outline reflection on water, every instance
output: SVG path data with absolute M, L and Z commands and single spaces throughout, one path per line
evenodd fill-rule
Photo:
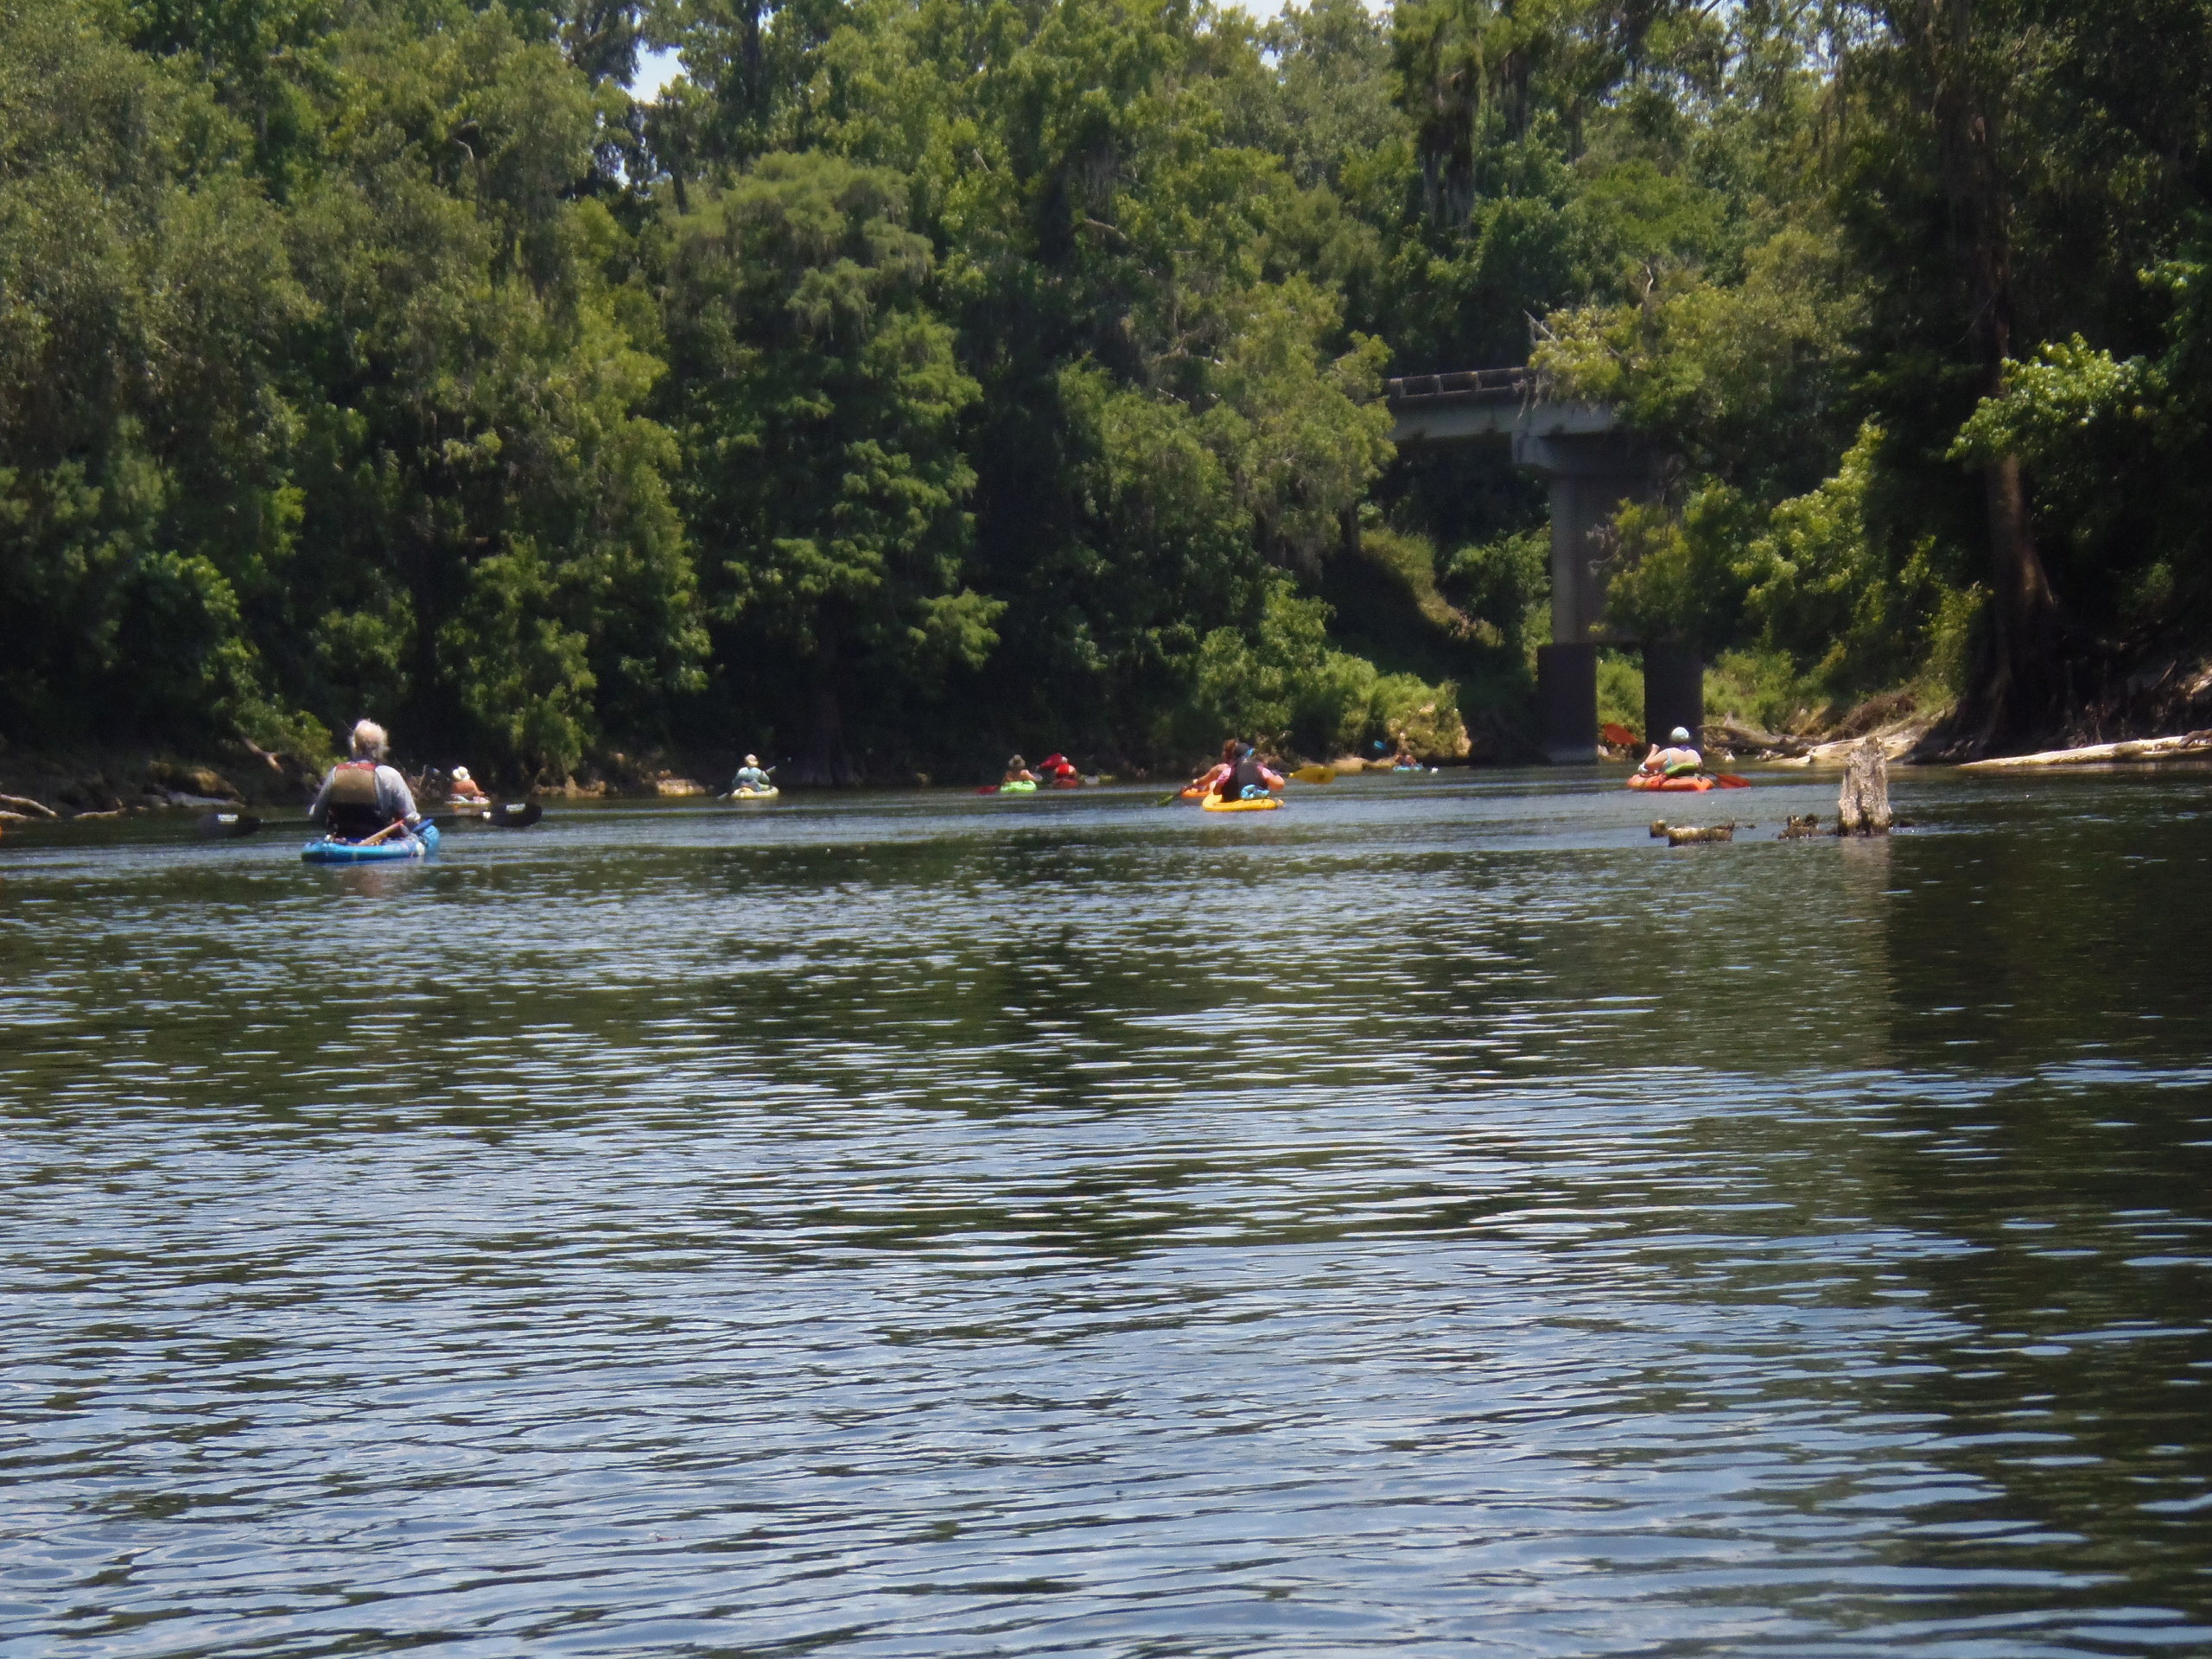
M 314 871 L 290 844 L 10 842 L 0 852 L 0 1654 L 1312 1652 L 2111 1654 L 2212 1649 L 2206 1301 L 2212 1065 L 2201 777 L 1900 784 L 1918 830 L 1891 843 L 1774 842 L 1785 811 L 1831 810 L 1833 785 L 1777 781 L 1755 796 L 1756 838 L 1671 851 L 1644 836 L 1649 804 L 1591 778 L 1492 775 L 1341 784 L 1261 821 L 1211 821 L 1126 791 L 1013 802 L 940 795 L 557 815 L 528 835 L 455 834 L 426 866 Z

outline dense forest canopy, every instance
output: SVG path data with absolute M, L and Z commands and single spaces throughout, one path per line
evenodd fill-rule
M 0 732 L 16 743 L 245 741 L 315 757 L 360 712 L 513 779 L 558 779 L 613 750 L 710 742 L 793 754 L 819 779 L 973 766 L 1020 744 L 1163 765 L 1242 728 L 1313 753 L 1397 734 L 1448 748 L 1460 720 L 1510 746 L 1545 623 L 1544 499 L 1500 456 L 1395 457 L 1379 392 L 1385 374 L 1532 363 L 1554 389 L 1618 402 L 1668 462 L 1662 497 L 1623 511 L 1610 581 L 1615 617 L 1700 645 L 1771 718 L 1906 684 L 1958 702 L 1960 741 L 2021 742 L 2101 718 L 2210 639 L 2212 0 L 1403 0 L 1387 16 L 1330 0 L 1268 21 L 1182 0 L 0 0 Z M 649 103 L 628 91 L 645 46 L 675 48 L 683 72 Z

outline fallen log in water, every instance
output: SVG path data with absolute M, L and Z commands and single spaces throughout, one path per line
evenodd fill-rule
M 1737 824 L 1731 822 L 1715 826 L 1667 826 L 1664 832 L 1669 846 L 1714 842 L 1732 842 Z
M 2024 769 L 2183 758 L 2201 753 L 2212 754 L 2212 728 L 2158 738 L 2112 742 L 1964 763 L 1961 770 L 1993 770 Z

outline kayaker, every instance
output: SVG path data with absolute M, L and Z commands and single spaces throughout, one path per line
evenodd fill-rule
M 1031 772 L 1021 756 L 1017 753 L 1010 758 L 1002 777 L 1002 784 L 1022 782 L 1033 784 L 1039 781 L 1035 774 Z
M 1669 747 L 1662 749 L 1655 744 L 1639 766 L 1640 771 L 1671 778 L 1696 775 L 1703 767 L 1703 756 L 1692 744 L 1691 734 L 1685 728 L 1678 726 L 1669 733 Z
M 1185 796 L 1194 798 L 1211 793 L 1217 784 L 1235 768 L 1243 745 L 1240 739 L 1230 737 L 1224 741 L 1220 760 L 1186 788 Z
M 728 792 L 734 793 L 743 788 L 757 791 L 765 791 L 773 787 L 769 769 L 760 768 L 755 754 L 748 753 L 744 758 L 742 766 L 736 771 Z
M 353 727 L 350 739 L 351 759 L 333 767 L 326 777 L 310 810 L 310 818 L 323 827 L 333 840 L 362 841 L 376 836 L 397 823 L 411 828 L 422 822 L 408 785 L 397 770 L 381 762 L 388 746 L 387 734 L 380 725 L 365 718 Z
M 473 778 L 467 766 L 454 766 L 449 775 L 448 785 L 449 798 L 454 804 L 480 804 L 487 803 L 489 798 Z
M 1213 794 L 1226 799 L 1257 798 L 1283 787 L 1283 779 L 1262 763 L 1253 745 L 1239 741 L 1237 757 L 1212 786 Z
M 1077 769 L 1063 755 L 1056 752 L 1040 763 L 1038 771 L 1038 781 L 1061 786 L 1072 786 L 1080 781 Z

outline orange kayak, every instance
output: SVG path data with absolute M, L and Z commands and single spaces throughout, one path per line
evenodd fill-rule
M 1750 780 L 1726 774 L 1666 778 L 1638 772 L 1628 779 L 1627 786 L 1632 790 L 1643 791 L 1703 792 L 1717 787 L 1730 788 L 1750 787 Z

